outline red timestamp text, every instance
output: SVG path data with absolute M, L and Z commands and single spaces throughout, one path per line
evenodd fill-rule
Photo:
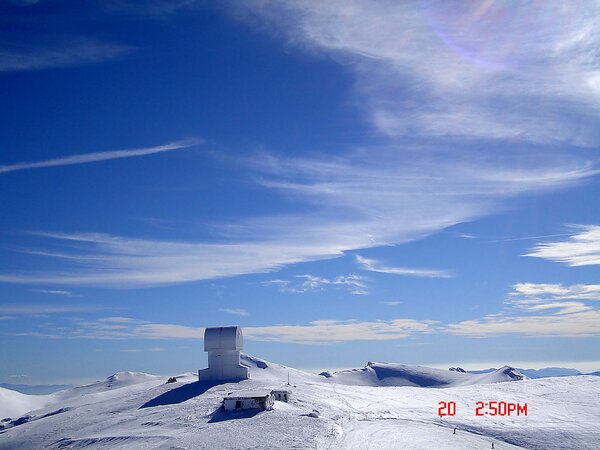
M 476 401 L 475 415 L 480 417 L 487 416 L 528 416 L 528 403 L 520 403 L 500 401 L 488 401 L 490 402 Z M 455 416 L 457 412 L 457 406 L 455 401 L 442 401 L 438 403 L 438 416 L 442 417 L 449 416 Z
M 442 402 L 438 402 L 438 416 L 442 417 L 447 416 L 454 416 L 456 413 L 456 402 L 452 401 L 448 402 L 440 401 Z
M 476 402 L 475 416 L 479 416 L 528 416 L 528 403 L 518 403 L 499 401 L 480 402 Z

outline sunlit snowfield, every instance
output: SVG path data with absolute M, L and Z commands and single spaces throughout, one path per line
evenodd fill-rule
M 501 370 L 481 376 L 413 366 L 394 366 L 378 365 L 327 377 L 307 373 L 244 356 L 243 360 L 251 369 L 251 380 L 208 387 L 198 383 L 195 375 L 189 374 L 172 384 L 165 384 L 166 377 L 127 372 L 116 374 L 105 381 L 45 396 L 35 396 L 39 410 L 2 422 L 5 429 L 0 432 L 0 449 L 58 448 L 261 448 L 282 448 L 429 449 L 438 448 L 471 449 L 501 449 L 596 449 L 600 438 L 599 408 L 597 402 L 600 397 L 600 379 L 592 376 L 554 378 L 505 382 L 512 379 Z M 274 388 L 286 385 L 289 373 L 293 400 L 289 403 L 276 402 L 273 411 L 223 412 L 220 402 L 227 393 L 249 389 Z M 528 404 L 528 416 L 475 417 L 475 402 L 493 400 Z M 441 418 L 437 415 L 439 401 L 456 401 L 456 416 Z M 381 384 L 435 383 L 449 387 L 382 386 Z M 9 406 L 10 398 L 3 389 L 3 407 Z M 388 378 L 377 378 L 386 369 Z M 319 417 L 309 417 L 317 409 Z

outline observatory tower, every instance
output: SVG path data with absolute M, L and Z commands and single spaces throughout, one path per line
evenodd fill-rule
M 204 334 L 204 351 L 208 353 L 208 368 L 199 370 L 199 381 L 228 381 L 248 379 L 248 368 L 240 364 L 240 352 L 243 347 L 243 339 L 241 327 L 237 326 L 230 326 L 226 327 L 207 327 Z

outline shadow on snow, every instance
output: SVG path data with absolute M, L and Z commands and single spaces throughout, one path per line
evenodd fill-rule
M 249 418 L 253 417 L 264 411 L 258 408 L 238 411 L 227 411 L 221 406 L 213 412 L 211 418 L 207 423 L 214 423 L 223 421 L 240 419 Z
M 201 395 L 211 388 L 223 383 L 205 381 L 204 383 L 199 381 L 190 383 L 189 383 L 166 392 L 150 400 L 141 406 L 140 409 L 151 407 L 183 403 L 190 399 Z

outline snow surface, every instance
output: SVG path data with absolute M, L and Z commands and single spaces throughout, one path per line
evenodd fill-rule
M 115 374 L 105 381 L 44 396 L 49 403 L 36 410 L 0 424 L 0 449 L 61 448 L 126 448 L 145 449 L 189 448 L 318 449 L 337 448 L 368 449 L 428 449 L 441 448 L 464 449 L 489 449 L 493 441 L 496 449 L 597 449 L 600 441 L 600 406 L 600 378 L 589 376 L 515 380 L 516 374 L 509 367 L 481 376 L 400 364 L 370 363 L 363 369 L 335 373 L 328 377 L 304 372 L 244 355 L 241 361 L 250 368 L 250 380 L 218 385 L 198 382 L 195 373 L 178 377 L 178 383 L 165 384 L 167 378 L 131 372 Z M 241 391 L 284 388 L 292 391 L 290 403 L 276 402 L 273 411 L 225 412 L 220 405 L 224 397 Z M 528 403 L 528 417 L 476 417 L 474 411 L 476 401 L 493 401 Z M 437 414 L 439 401 L 456 401 L 457 416 L 440 418 Z M 286 387 L 288 373 L 292 387 Z M 386 383 L 405 384 L 392 386 Z
M 8 389 L 0 387 L 0 419 L 4 418 L 17 416 L 28 411 L 38 409 L 52 402 L 51 396 L 47 395 L 30 395 L 24 394 Z
M 443 387 L 501 382 L 508 381 L 518 381 L 526 377 L 513 368 L 506 366 L 488 373 L 474 375 L 469 373 L 438 369 L 420 366 L 410 366 L 392 363 L 383 363 L 369 362 L 365 368 L 348 370 L 333 373 L 327 372 L 322 373 L 329 380 L 340 384 L 374 386 L 407 386 L 430 387 Z
M 549 377 L 570 376 L 582 375 L 582 373 L 578 370 L 570 368 L 550 367 L 539 369 L 527 369 L 517 368 L 516 370 L 520 373 L 530 378 L 545 378 Z M 493 372 L 497 370 L 496 368 L 484 369 L 486 370 L 469 371 L 467 372 L 474 374 L 483 374 Z M 594 375 L 594 373 L 590 373 L 589 375 Z

